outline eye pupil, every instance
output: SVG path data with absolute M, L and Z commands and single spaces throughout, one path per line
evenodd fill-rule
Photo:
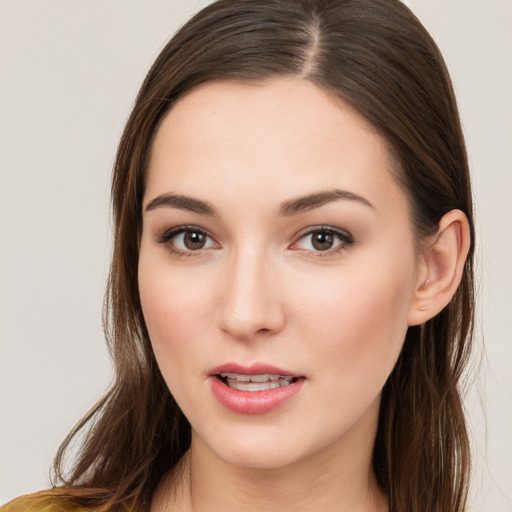
M 321 251 L 330 249 L 333 245 L 334 239 L 333 235 L 324 231 L 317 231 L 312 234 L 312 244 L 314 248 Z
M 197 250 L 203 248 L 205 244 L 206 240 L 206 236 L 202 233 L 190 231 L 185 233 L 183 241 L 184 245 L 190 250 Z

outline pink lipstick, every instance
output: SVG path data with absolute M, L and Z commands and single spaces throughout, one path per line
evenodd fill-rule
M 278 407 L 298 393 L 304 384 L 305 378 L 294 373 L 277 367 L 259 363 L 246 367 L 231 362 L 214 368 L 209 373 L 212 392 L 224 407 L 234 412 L 246 414 L 262 414 L 270 411 Z

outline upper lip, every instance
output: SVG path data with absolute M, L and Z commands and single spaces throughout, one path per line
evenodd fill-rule
M 264 363 L 256 363 L 249 366 L 245 366 L 235 363 L 229 362 L 217 366 L 209 370 L 209 375 L 218 375 L 222 373 L 231 373 L 241 375 L 262 375 L 267 374 L 285 376 L 300 377 L 295 372 Z

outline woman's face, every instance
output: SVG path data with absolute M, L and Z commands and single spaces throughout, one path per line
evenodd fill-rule
M 279 467 L 322 453 L 346 455 L 363 447 L 370 452 L 376 427 L 381 390 L 398 357 L 406 333 L 418 271 L 418 261 L 406 195 L 392 176 L 390 159 L 383 139 L 346 105 L 336 102 L 308 81 L 285 79 L 250 86 L 228 82 L 204 84 L 179 101 L 160 126 L 153 146 L 145 193 L 139 269 L 140 298 L 155 355 L 168 387 L 191 424 L 194 444 L 232 464 L 253 467 Z

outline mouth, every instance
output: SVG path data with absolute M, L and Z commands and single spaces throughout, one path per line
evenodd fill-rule
M 227 363 L 212 369 L 209 373 L 211 388 L 214 395 L 224 407 L 233 412 L 244 414 L 261 414 L 269 412 L 292 400 L 304 387 L 306 377 L 298 375 L 293 372 L 265 364 L 257 363 L 251 366 L 244 366 L 234 363 Z
M 242 391 L 252 392 L 261 391 L 265 391 L 282 387 L 287 386 L 297 381 L 298 378 L 290 375 L 268 374 L 250 375 L 224 372 L 214 375 L 230 388 Z

